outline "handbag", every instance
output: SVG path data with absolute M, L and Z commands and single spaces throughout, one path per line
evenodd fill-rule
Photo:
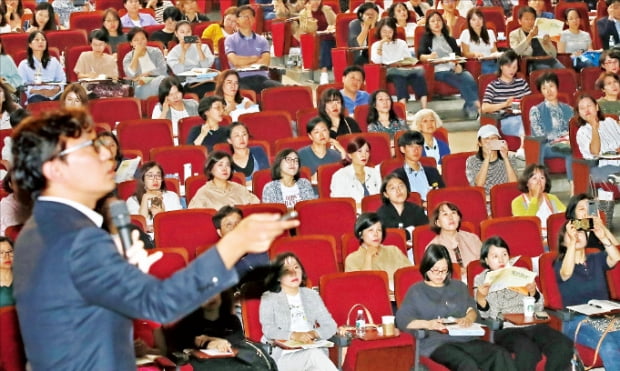
M 355 318 L 353 321 L 352 325 L 350 319 L 352 313 L 357 313 L 357 309 L 362 309 L 366 315 L 367 321 L 366 326 L 376 327 L 373 320 L 371 313 L 365 305 L 359 303 L 355 303 L 349 310 L 346 317 L 346 322 L 344 326 L 340 326 L 340 333 L 351 331 L 355 331 L 356 327 L 355 326 Z
M 597 361 L 601 345 L 605 338 L 608 333 L 615 330 L 615 323 L 618 318 L 616 317 L 611 317 L 609 322 L 607 326 L 601 335 L 595 349 L 594 359 L 592 365 L 586 367 L 575 349 L 571 363 L 571 370 L 579 371 L 583 370 L 585 371 L 589 370 L 593 368 Z M 577 339 L 579 331 L 584 322 L 590 321 L 590 318 L 585 318 L 579 322 L 576 328 L 574 338 L 574 343 L 577 343 Z

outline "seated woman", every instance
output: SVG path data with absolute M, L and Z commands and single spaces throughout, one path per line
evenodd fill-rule
M 603 238 L 612 242 L 612 244 L 616 246 L 620 244 L 614 235 L 608 230 L 597 212 L 596 216 L 588 215 L 588 207 L 589 201 L 594 201 L 594 198 L 587 194 L 583 193 L 571 197 L 566 208 L 565 214 L 566 220 L 573 220 L 591 218 L 593 219 L 593 225 L 597 225 L 599 230 L 603 231 Z M 604 246 L 596 233 L 592 230 L 586 230 L 585 233 L 587 238 L 587 242 L 586 246 L 589 248 L 597 248 L 604 251 Z
M 28 8 L 24 6 L 22 0 L 0 0 L 0 13 L 2 13 L 5 20 L 10 27 L 8 32 L 23 32 L 22 25 L 23 27 L 22 17 L 26 14 L 32 14 L 32 11 Z
M 582 57 L 583 52 L 593 50 L 592 39 L 589 33 L 580 29 L 581 23 L 581 17 L 579 11 L 573 8 L 569 8 L 564 12 L 565 16 L 565 23 L 567 24 L 568 28 L 562 31 L 560 35 L 560 39 L 557 46 L 558 53 L 570 53 L 573 64 L 573 68 L 578 71 L 585 67 L 593 66 L 591 61 Z
M 150 41 L 158 41 L 162 43 L 164 47 L 164 49 L 168 49 L 168 44 L 174 39 L 177 22 L 181 21 L 182 17 L 180 10 L 173 6 L 170 6 L 163 10 L 162 15 L 164 27 L 163 29 L 152 32 L 149 38 Z
M 212 151 L 214 145 L 218 143 L 223 143 L 227 140 L 226 129 L 219 126 L 219 123 L 223 120 L 224 100 L 221 96 L 208 96 L 201 99 L 198 106 L 198 115 L 206 122 L 202 125 L 193 127 L 189 133 L 186 144 L 202 145 L 207 148 L 208 152 Z
M 155 13 L 155 20 L 160 24 L 164 23 L 164 18 L 163 14 L 166 8 L 174 7 L 174 5 L 170 0 L 149 0 L 144 3 L 143 8 L 148 9 L 153 9 Z
M 552 214 L 565 211 L 565 205 L 554 195 L 549 193 L 551 189 L 551 183 L 548 171 L 544 165 L 534 164 L 530 164 L 525 168 L 518 181 L 518 186 L 522 194 L 516 197 L 511 203 L 512 213 L 513 216 L 537 216 L 541 222 L 542 239 L 546 239 L 547 235 L 547 219 Z
M 442 162 L 442 157 L 450 153 L 450 149 L 447 143 L 442 140 L 436 138 L 434 134 L 438 128 L 443 126 L 443 122 L 437 113 L 431 109 L 422 109 L 414 114 L 412 122 L 409 127 L 411 130 L 415 130 L 421 133 L 424 138 L 424 142 L 422 156 L 434 158 L 439 166 Z
M 413 67 L 413 62 L 418 62 L 413 60 L 407 46 L 407 42 L 396 37 L 396 32 L 397 26 L 394 19 L 387 17 L 378 22 L 375 36 L 378 41 L 374 42 L 371 47 L 371 61 L 376 64 L 380 64 L 387 65 L 387 80 L 394 83 L 397 93 L 397 100 L 405 105 L 409 98 L 409 85 L 414 91 L 416 96 L 420 102 L 422 108 L 426 108 L 428 91 L 424 74 L 424 69 L 421 67 Z
M 509 352 L 498 345 L 470 336 L 451 336 L 441 331 L 446 330 L 445 319 L 453 316 L 459 326 L 468 327 L 479 318 L 474 299 L 470 296 L 465 284 L 452 278 L 452 261 L 447 249 L 441 244 L 431 244 L 427 249 L 419 265 L 424 281 L 416 283 L 409 288 L 402 304 L 396 313 L 396 325 L 401 331 L 412 332 L 419 329 L 427 330 L 427 336 L 418 340 L 418 351 L 424 356 L 453 370 L 498 370 L 517 371 L 516 367 Z
M 107 53 L 106 48 L 108 45 L 108 34 L 104 31 L 100 29 L 94 29 L 89 35 L 89 42 L 93 51 L 85 51 L 80 54 L 73 71 L 77 74 L 78 79 L 91 78 L 110 78 L 115 80 L 119 77 L 118 69 L 115 57 Z
M 224 113 L 232 118 L 233 121 L 237 121 L 240 115 L 246 113 L 258 112 L 261 108 L 257 104 L 248 98 L 241 95 L 239 87 L 239 76 L 238 72 L 232 69 L 224 70 L 218 75 L 214 95 L 223 97 L 225 102 Z
M 123 42 L 128 41 L 127 36 L 123 31 L 123 27 L 119 16 L 117 11 L 113 8 L 109 8 L 104 11 L 103 15 L 102 24 L 101 30 L 107 33 L 108 38 L 108 42 L 111 48 L 113 55 L 116 56 L 117 49 L 117 45 Z
M 66 108 L 84 108 L 88 106 L 88 98 L 87 93 L 83 86 L 79 83 L 72 83 L 67 85 L 64 90 L 59 99 L 60 106 Z
M 322 1 L 310 0 L 305 0 L 305 8 L 299 12 L 299 33 L 313 33 L 331 30 L 335 30 L 336 15 L 330 6 L 324 5 Z M 325 84 L 329 83 L 328 72 L 332 67 L 331 49 L 335 48 L 336 44 L 334 36 L 332 33 L 319 34 L 319 66 L 321 70 L 320 79 L 320 84 Z
M 375 27 L 379 19 L 380 15 L 377 5 L 372 2 L 365 2 L 359 6 L 356 12 L 357 16 L 357 19 L 351 21 L 349 25 L 348 40 L 348 46 L 353 47 L 361 47 L 368 46 L 368 34 L 373 27 Z M 367 50 L 365 50 L 356 53 L 354 63 L 360 66 L 369 62 Z
M 597 102 L 605 115 L 609 114 L 618 115 L 620 114 L 620 102 L 619 98 L 620 92 L 620 77 L 614 73 L 604 73 L 596 80 L 595 87 L 603 92 L 603 97 L 597 100 Z
M 576 100 L 576 117 L 579 128 L 576 135 L 576 140 L 580 151 L 584 159 L 591 160 L 598 156 L 610 154 L 616 155 L 620 146 L 620 128 L 615 120 L 611 118 L 606 118 L 598 105 L 592 96 L 584 93 L 578 96 Z M 590 176 L 594 182 L 603 182 L 607 181 L 609 175 L 620 172 L 620 160 L 616 160 L 598 159 L 598 166 L 590 169 Z
M 272 266 L 276 269 L 267 282 L 268 290 L 262 296 L 260 301 L 259 316 L 265 340 L 291 340 L 303 343 L 309 343 L 330 338 L 336 333 L 337 327 L 336 323 L 327 309 L 318 293 L 306 287 L 306 274 L 302 264 L 293 253 L 287 252 L 277 256 Z M 313 348 L 294 351 L 287 351 L 277 347 L 273 351 L 272 356 L 276 361 L 279 370 L 284 371 L 294 370 L 298 371 L 313 370 L 336 371 L 336 367 L 329 358 L 327 348 Z
M 295 150 L 289 149 L 284 149 L 277 154 L 271 169 L 272 181 L 266 184 L 263 190 L 262 197 L 262 202 L 269 203 L 282 203 L 286 205 L 288 209 L 293 209 L 296 203 L 300 201 L 313 199 L 317 198 L 310 181 L 304 178 L 300 178 L 300 171 L 299 156 Z
M 345 116 L 343 103 L 344 99 L 340 90 L 331 88 L 325 90 L 321 96 L 318 105 L 318 109 L 319 115 L 326 123 L 330 123 L 329 129 L 330 138 L 334 139 L 338 136 L 353 133 L 360 133 L 361 131 L 358 123 L 351 117 Z
M 572 189 L 572 151 L 567 151 L 562 148 L 570 144 L 568 139 L 569 129 L 569 122 L 573 114 L 573 109 L 569 105 L 559 101 L 558 97 L 559 83 L 557 75 L 552 72 L 548 72 L 541 75 L 536 81 L 537 87 L 544 97 L 544 101 L 531 108 L 529 113 L 532 136 L 541 138 L 542 142 L 539 159 L 538 163 L 543 164 L 546 158 L 564 157 L 567 177 Z
M 430 217 L 429 224 L 432 231 L 437 235 L 431 240 L 429 244 L 439 244 L 446 247 L 450 255 L 451 260 L 458 263 L 461 268 L 461 276 L 466 278 L 466 267 L 472 261 L 479 259 L 481 246 L 482 242 L 476 234 L 461 230 L 462 213 L 457 206 L 449 202 L 441 202 L 433 211 Z
M 204 173 L 207 177 L 208 181 L 205 185 L 199 188 L 189 205 L 188 208 L 210 208 L 218 210 L 222 207 L 228 205 L 236 205 L 255 204 L 260 202 L 257 196 L 248 191 L 246 187 L 230 180 L 233 174 L 231 166 L 232 158 L 228 153 L 220 151 L 216 151 L 210 153 L 204 168 Z
M 16 103 L 13 100 L 12 94 L 10 93 L 8 84 L 0 81 L 0 130 L 5 129 L 11 129 L 10 118 L 10 114 L 21 107 Z
M 25 85 L 27 85 L 26 92 L 28 103 L 43 101 L 57 100 L 62 92 L 62 87 L 59 83 L 66 83 L 66 77 L 62 66 L 56 57 L 52 57 L 49 53 L 47 39 L 42 31 L 33 31 L 28 37 L 27 58 L 19 62 L 18 71 Z M 49 82 L 57 83 L 53 85 L 43 84 Z
M 516 326 L 505 320 L 502 329 L 494 333 L 494 343 L 503 347 L 515 355 L 515 363 L 518 370 L 523 371 L 535 370 L 544 353 L 546 359 L 545 370 L 568 370 L 573 354 L 573 342 L 561 333 L 545 324 L 539 324 L 520 326 Z M 523 313 L 523 298 L 528 297 L 535 297 L 535 310 L 542 310 L 544 303 L 543 296 L 537 288 L 535 280 L 523 287 L 513 288 L 505 288 L 495 291 L 490 290 L 492 284 L 484 282 L 488 273 L 510 266 L 510 254 L 508 244 L 499 236 L 493 236 L 483 242 L 481 250 L 480 261 L 485 270 L 474 277 L 474 297 L 482 318 L 497 318 L 503 313 Z
M 493 30 L 486 28 L 484 16 L 480 8 L 471 8 L 467 14 L 467 28 L 462 31 L 459 38 L 463 56 L 467 58 L 483 58 L 491 56 L 492 53 L 498 52 L 496 44 L 496 36 Z M 481 74 L 487 74 L 494 73 L 498 70 L 496 60 L 481 60 Z
M 13 274 L 12 270 L 14 250 L 13 241 L 7 237 L 0 236 L 0 308 L 2 307 L 15 305 L 15 301 L 13 295 Z
M 467 21 L 464 17 L 460 15 L 457 5 L 461 1 L 447 0 L 438 1 L 443 9 L 443 18 L 449 30 L 450 36 L 456 39 L 460 36 L 463 30 L 467 28 Z M 462 14 L 466 14 L 465 10 Z
M 360 136 L 348 143 L 346 150 L 348 157 L 342 162 L 345 166 L 334 173 L 331 180 L 330 191 L 330 197 L 348 197 L 353 198 L 360 209 L 361 201 L 363 197 L 379 193 L 381 182 L 380 170 L 378 166 L 374 167 L 367 166 L 370 159 L 370 145 L 364 138 Z
M 416 226 L 428 224 L 428 218 L 423 208 L 411 202 L 407 201 L 410 191 L 408 181 L 394 173 L 390 173 L 385 177 L 381 186 L 381 195 L 383 205 L 376 211 L 379 217 L 383 226 L 387 228 L 398 228 L 405 229 L 408 241 L 411 240 L 413 230 Z
M 393 140 L 395 134 L 399 131 L 404 131 L 409 130 L 405 120 L 398 118 L 393 108 L 392 100 L 387 90 L 379 89 L 370 96 L 367 120 L 369 132 L 381 132 L 388 133 L 390 137 L 390 140 Z
M 214 50 L 215 55 L 219 55 L 219 40 L 233 34 L 237 29 L 237 19 L 236 14 L 237 6 L 232 6 L 227 8 L 223 14 L 221 23 L 212 23 L 204 30 L 201 36 L 201 39 L 211 40 Z M 219 69 L 219 61 L 216 57 L 215 63 L 217 68 Z
M 135 96 L 141 99 L 145 99 L 151 96 L 157 95 L 158 89 L 161 82 L 167 75 L 167 67 L 163 53 L 159 48 L 147 45 L 148 36 L 145 30 L 139 27 L 133 27 L 127 35 L 128 40 L 131 44 L 133 50 L 126 54 L 123 60 L 123 68 L 126 76 L 130 79 L 134 81 Z
M 425 27 L 426 31 L 421 40 L 420 45 L 416 45 L 416 52 L 419 59 L 424 62 L 438 58 L 445 58 L 453 54 L 461 57 L 461 51 L 454 38 L 450 36 L 448 28 L 442 16 L 437 10 L 427 12 L 427 19 Z M 467 118 L 472 119 L 478 118 L 480 105 L 478 98 L 478 89 L 477 84 L 473 77 L 469 72 L 464 70 L 462 64 L 451 62 L 446 63 L 438 63 L 434 65 L 435 78 L 452 86 L 460 90 L 461 96 L 465 101 L 463 111 Z
M 411 266 L 412 264 L 405 254 L 397 246 L 391 245 L 383 245 L 382 243 L 386 236 L 385 227 L 382 223 L 377 213 L 362 213 L 358 218 L 356 222 L 354 231 L 360 243 L 359 249 L 349 254 L 345 260 L 345 272 L 372 270 L 381 270 L 387 273 L 389 281 L 390 296 L 393 296 L 394 286 L 394 272 L 403 267 Z
M 180 0 L 176 2 L 176 5 L 183 14 L 183 20 L 187 21 L 191 23 L 197 23 L 202 22 L 209 21 L 208 16 L 199 12 L 198 5 L 196 0 Z
M 162 166 L 155 162 L 151 161 L 142 165 L 137 175 L 137 181 L 135 193 L 131 197 L 127 199 L 127 207 L 130 214 L 142 215 L 146 219 L 147 225 L 146 232 L 153 233 L 153 220 L 155 216 L 161 212 L 178 210 L 182 209 L 179 197 L 175 192 L 168 191 L 164 179 L 165 173 Z
M 509 158 L 508 153 L 508 148 L 505 142 L 501 142 L 498 130 L 494 125 L 482 125 L 477 134 L 478 150 L 477 154 L 470 156 L 466 161 L 466 175 L 470 185 L 484 187 L 487 195 L 490 193 L 490 190 L 494 185 L 517 181 L 517 176 L 515 171 L 516 165 L 513 159 Z
M 199 115 L 198 110 L 199 104 L 193 99 L 183 99 L 184 88 L 176 76 L 170 76 L 163 79 L 158 89 L 158 103 L 154 108 L 150 118 L 157 119 L 166 119 L 171 120 L 172 126 L 172 134 L 176 141 L 178 137 L 178 121 L 184 118 Z
M 431 9 L 431 5 L 427 1 L 419 0 L 409 0 L 404 3 L 409 11 L 410 9 L 415 15 L 415 21 L 418 26 L 424 26 L 426 21 L 425 15 L 427 11 Z
M 40 31 L 54 31 L 60 29 L 60 25 L 57 25 L 55 12 L 53 7 L 50 3 L 46 2 L 41 2 L 37 4 L 35 9 L 35 13 L 33 18 L 31 27 L 25 31 L 27 32 Z
M 185 39 L 192 36 L 192 29 L 190 23 L 186 21 L 177 22 L 175 33 L 175 37 L 178 42 L 169 52 L 167 56 L 167 61 L 168 65 L 174 74 L 178 74 L 190 71 L 195 68 L 209 68 L 213 65 L 214 57 L 208 45 L 203 43 L 196 36 L 196 42 L 189 42 Z M 201 98 L 205 93 L 214 89 L 214 84 L 211 82 L 200 82 L 186 85 L 188 91 L 195 93 Z
M 583 304 L 592 299 L 610 300 L 606 277 L 606 271 L 614 267 L 620 260 L 620 252 L 614 242 L 606 237 L 606 233 L 601 224 L 595 225 L 593 231 L 598 236 L 604 247 L 603 251 L 595 253 L 586 254 L 587 238 L 584 231 L 576 228 L 572 220 L 565 223 L 560 232 L 560 241 L 558 257 L 554 263 L 554 267 L 561 297 L 564 306 Z M 564 324 L 563 331 L 570 339 L 574 338 L 577 331 L 576 342 L 598 350 L 605 369 L 612 370 L 620 368 L 620 324 L 617 319 L 600 344 L 602 333 L 609 327 L 610 318 L 589 318 L 583 315 L 578 315 L 568 322 Z
M 14 61 L 11 55 L 7 54 L 2 44 L 2 40 L 0 38 L 0 82 L 10 86 L 12 91 L 14 91 L 23 84 L 21 77 L 18 71 Z
M 265 152 L 261 146 L 255 146 L 249 147 L 248 142 L 250 135 L 246 126 L 240 122 L 235 122 L 227 127 L 228 137 L 227 141 L 230 145 L 232 156 L 232 170 L 235 172 L 242 172 L 246 177 L 246 185 L 251 186 L 253 173 L 259 170 L 269 168 L 269 160 Z
M 515 77 L 518 69 L 518 56 L 513 50 L 508 50 L 499 58 L 498 62 L 499 68 L 497 72 L 498 78 L 487 85 L 484 95 L 481 111 L 485 115 L 491 113 L 500 114 L 500 121 L 502 132 L 506 135 L 520 137 L 521 143 L 517 153 L 518 157 L 524 158 L 523 142 L 525 136 L 522 118 L 520 113 L 513 113 L 511 108 L 515 100 L 519 100 L 525 96 L 530 95 L 531 91 L 526 80 Z
M 388 10 L 388 17 L 394 19 L 398 27 L 402 27 L 405 31 L 408 46 L 412 47 L 415 34 L 415 28 L 418 26 L 417 21 L 417 12 L 410 13 L 405 2 L 394 2 Z M 412 48 L 408 50 L 415 52 Z M 423 3 L 422 0 L 418 2 Z M 424 19 L 422 14 L 422 19 Z
M 319 166 L 322 165 L 337 162 L 346 157 L 346 152 L 337 140 L 330 137 L 329 128 L 327 122 L 321 117 L 315 117 L 308 122 L 306 126 L 308 137 L 312 140 L 312 144 L 304 147 L 299 150 L 300 164 L 309 168 L 312 174 L 312 182 L 316 184 L 316 173 Z

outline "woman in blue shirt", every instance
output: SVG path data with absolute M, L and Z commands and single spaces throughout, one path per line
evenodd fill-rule
M 30 85 L 26 91 L 28 103 L 43 101 L 57 100 L 62 92 L 63 87 L 60 83 L 66 83 L 66 77 L 60 62 L 55 57 L 51 57 L 49 53 L 47 40 L 43 31 L 34 31 L 29 35 L 28 39 L 27 58 L 19 63 L 18 71 L 25 84 Z M 57 84 L 42 84 L 42 82 L 49 82 Z

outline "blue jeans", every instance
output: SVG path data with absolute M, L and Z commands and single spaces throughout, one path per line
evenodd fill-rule
M 398 100 L 404 99 L 408 99 L 409 95 L 408 89 L 408 85 L 412 87 L 416 95 L 417 99 L 428 95 L 426 82 L 424 76 L 424 69 L 420 68 L 407 69 L 395 68 L 389 68 L 387 71 L 387 80 L 393 82 L 396 88 Z
M 565 154 L 560 152 L 553 151 L 548 143 L 543 143 L 541 146 L 539 161 L 539 164 L 544 164 L 544 159 L 555 158 L 565 158 L 565 163 L 567 178 L 569 181 L 573 181 L 572 166 L 572 154 L 568 153 Z
M 497 63 L 495 60 L 483 60 L 481 63 L 481 72 L 482 74 L 486 74 L 497 73 L 498 68 Z
M 320 48 L 319 53 L 319 64 L 320 68 L 324 68 L 331 69 L 332 67 L 332 62 L 331 49 L 335 48 L 336 44 L 335 39 L 321 39 L 319 45 Z M 334 77 L 337 79 L 340 77 Z
M 540 62 L 535 62 L 529 63 L 528 68 L 531 72 L 533 70 L 546 69 L 561 69 L 566 68 L 565 66 L 556 59 L 554 58 Z
M 599 353 L 606 370 L 620 370 L 620 331 L 615 331 L 607 334 L 601 345 Z M 589 347 L 595 349 L 601 336 L 600 332 L 588 323 L 584 323 L 580 328 L 577 339 L 577 343 L 588 346 Z M 576 328 L 579 323 L 586 316 L 580 315 L 570 321 L 564 324 L 563 332 L 573 340 Z
M 620 166 L 608 165 L 603 166 L 593 167 L 590 170 L 590 175 L 593 181 L 597 183 L 600 182 L 607 182 L 610 174 L 620 173 Z
M 521 115 L 515 115 L 502 118 L 500 122 L 502 132 L 506 135 L 513 136 L 520 136 L 524 135 L 524 130 L 523 123 Z
M 463 71 L 462 73 L 458 74 L 453 71 L 443 71 L 439 72 L 435 72 L 435 79 L 445 83 L 458 89 L 462 97 L 465 101 L 464 109 L 469 110 L 475 109 L 475 102 L 478 101 L 478 89 L 477 84 L 472 75 L 467 71 Z

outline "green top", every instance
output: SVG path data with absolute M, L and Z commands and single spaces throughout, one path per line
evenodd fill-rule
M 9 286 L 0 286 L 0 307 L 9 306 L 15 305 L 15 301 L 13 295 L 13 286 L 11 285 Z
M 609 101 L 604 98 L 600 98 L 597 102 L 599 105 L 601 109 L 604 114 L 609 114 L 620 115 L 620 100 L 614 101 Z

